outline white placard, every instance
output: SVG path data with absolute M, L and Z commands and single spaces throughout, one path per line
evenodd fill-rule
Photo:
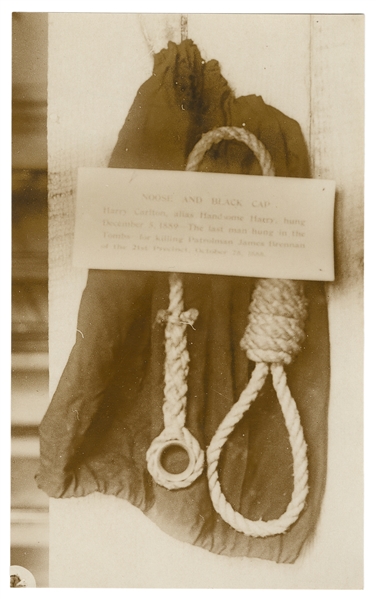
M 75 266 L 99 269 L 106 269 L 189 272 L 272 278 L 330 281 L 334 279 L 333 229 L 335 182 L 326 180 L 175 171 L 99 168 L 79 168 L 73 260 Z

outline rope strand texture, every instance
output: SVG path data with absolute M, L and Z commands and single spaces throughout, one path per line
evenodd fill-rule
M 240 344 L 249 359 L 256 363 L 249 383 L 218 428 L 206 452 L 208 485 L 213 506 L 222 519 L 236 530 L 249 536 L 264 537 L 283 533 L 296 521 L 304 507 L 308 491 L 308 472 L 307 449 L 297 407 L 288 387 L 283 364 L 289 364 L 300 350 L 304 335 L 304 326 L 307 310 L 302 284 L 296 281 L 273 279 L 260 279 L 256 285 L 249 311 L 249 323 Z M 234 509 L 226 499 L 221 489 L 218 468 L 221 452 L 230 435 L 257 396 L 270 370 L 272 375 L 273 385 L 282 410 L 289 436 L 293 460 L 294 489 L 286 511 L 279 518 L 268 521 L 247 519 Z M 203 471 L 204 455 L 197 441 L 185 427 L 185 415 L 189 356 L 186 346 L 185 327 L 192 325 L 198 314 L 196 310 L 183 311 L 183 285 L 180 277 L 175 273 L 170 276 L 170 305 L 168 311 L 162 311 L 156 319 L 166 322 L 165 395 L 163 409 L 165 427 L 161 434 L 153 441 L 147 453 L 148 469 L 156 482 L 170 490 L 189 486 Z M 193 149 L 188 159 L 186 171 L 195 171 L 207 150 L 214 144 L 224 139 L 242 141 L 253 151 L 260 164 L 264 176 L 271 176 L 275 174 L 271 158 L 263 144 L 252 134 L 245 129 L 234 127 L 222 127 L 204 134 Z M 189 455 L 189 466 L 183 473 L 175 475 L 164 470 L 161 463 L 162 452 L 172 444 L 182 446 Z
M 287 280 L 271 279 L 261 279 L 256 286 L 250 308 L 248 325 L 240 346 L 245 350 L 248 358 L 257 363 L 246 388 L 218 428 L 207 450 L 207 473 L 210 494 L 214 508 L 229 525 L 248 536 L 263 537 L 283 533 L 296 521 L 305 505 L 305 500 L 308 493 L 308 473 L 307 450 L 297 408 L 289 390 L 283 365 L 291 362 L 300 349 L 304 336 L 304 323 L 306 316 L 306 302 L 301 283 Z M 218 465 L 222 449 L 229 436 L 257 396 L 264 383 L 270 368 L 274 385 L 289 435 L 293 458 L 294 488 L 290 502 L 285 512 L 277 519 L 269 521 L 251 521 L 235 511 L 222 492 L 219 480 Z M 275 172 L 270 155 L 262 143 L 252 134 L 245 129 L 234 127 L 222 127 L 203 135 L 190 154 L 186 170 L 195 171 L 207 150 L 214 144 L 224 139 L 238 141 L 246 144 L 254 153 L 260 164 L 263 176 L 274 176 Z
M 264 176 L 274 176 L 275 173 L 270 154 L 262 143 L 254 135 L 244 128 L 223 126 L 202 135 L 201 139 L 197 143 L 189 155 L 185 171 L 196 171 L 206 152 L 210 149 L 213 144 L 216 144 L 223 140 L 233 140 L 241 142 L 248 146 L 252 150 L 260 165 Z
M 146 454 L 148 470 L 158 484 L 171 490 L 187 487 L 202 473 L 204 465 L 204 453 L 198 442 L 185 426 L 187 394 L 187 379 L 189 368 L 189 357 L 185 332 L 188 325 L 192 326 L 198 315 L 198 311 L 194 309 L 184 311 L 183 296 L 183 284 L 180 276 L 173 272 L 170 276 L 170 284 L 169 307 L 167 311 L 160 311 L 157 316 L 157 321 L 166 322 L 165 337 L 165 380 L 163 409 L 164 423 L 164 429 L 160 435 L 154 439 Z M 179 447 L 185 450 L 188 455 L 189 463 L 183 473 L 171 473 L 164 469 L 162 462 L 163 453 L 171 446 Z
M 262 537 L 283 533 L 296 521 L 304 506 L 308 491 L 308 472 L 307 449 L 297 408 L 289 390 L 283 364 L 288 364 L 299 350 L 297 338 L 302 341 L 303 325 L 306 314 L 306 303 L 300 283 L 294 281 L 274 279 L 260 280 L 256 286 L 250 308 L 249 324 L 241 342 L 241 347 L 246 350 L 248 358 L 256 362 L 250 381 L 238 400 L 233 406 L 218 428 L 207 450 L 207 468 L 209 488 L 213 506 L 223 519 L 236 530 L 249 536 Z M 251 521 L 235 511 L 222 492 L 219 480 L 218 467 L 221 452 L 229 436 L 257 396 L 265 381 L 270 368 L 273 383 L 287 427 L 293 458 L 294 488 L 290 502 L 285 512 L 277 519 L 266 521 Z M 296 310 L 295 316 L 291 315 Z

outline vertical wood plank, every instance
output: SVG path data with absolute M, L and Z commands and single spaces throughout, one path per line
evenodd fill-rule
M 220 64 L 222 73 L 237 96 L 253 94 L 262 96 L 265 102 L 277 108 L 298 122 L 308 143 L 309 136 L 310 102 L 310 15 L 304 15 L 244 14 L 245 15 L 197 14 L 188 16 L 188 35 L 198 46 L 205 60 L 216 59 Z
M 310 139 L 313 177 L 335 179 L 337 184 L 336 223 L 336 290 L 341 291 L 344 286 L 358 286 L 362 280 L 363 248 L 362 240 L 363 230 L 364 98 L 364 52 L 363 48 L 364 18 L 360 15 L 311 15 L 312 35 L 311 68 L 312 93 L 311 98 L 311 109 L 312 117 Z
M 311 73 L 312 89 L 311 101 L 312 115 L 310 143 L 314 177 L 332 179 L 337 182 L 335 230 L 336 254 L 336 281 L 328 286 L 330 339 L 331 343 L 331 390 L 330 395 L 328 475 L 321 522 L 322 540 L 328 550 L 335 553 L 343 571 L 344 580 L 357 579 L 361 585 L 363 541 L 362 534 L 363 505 L 362 486 L 363 456 L 362 438 L 363 418 L 362 406 L 363 340 L 362 270 L 363 240 L 363 164 L 364 142 L 363 124 L 364 86 L 364 17 L 360 15 L 311 15 L 312 37 Z

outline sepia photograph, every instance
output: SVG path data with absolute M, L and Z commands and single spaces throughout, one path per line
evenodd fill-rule
M 136 12 L 12 12 L 12 212 L 11 587 L 115 589 L 263 589 L 360 590 L 364 588 L 363 511 L 363 326 L 365 14 L 263 13 L 256 13 Z

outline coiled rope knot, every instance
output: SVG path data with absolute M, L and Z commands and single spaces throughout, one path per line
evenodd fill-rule
M 304 329 L 305 320 L 307 315 L 307 303 L 301 282 L 297 281 L 278 279 L 261 279 L 255 288 L 252 301 L 249 310 L 249 323 L 240 344 L 246 352 L 248 359 L 254 362 L 277 363 L 290 364 L 294 358 L 299 352 L 305 336 Z

